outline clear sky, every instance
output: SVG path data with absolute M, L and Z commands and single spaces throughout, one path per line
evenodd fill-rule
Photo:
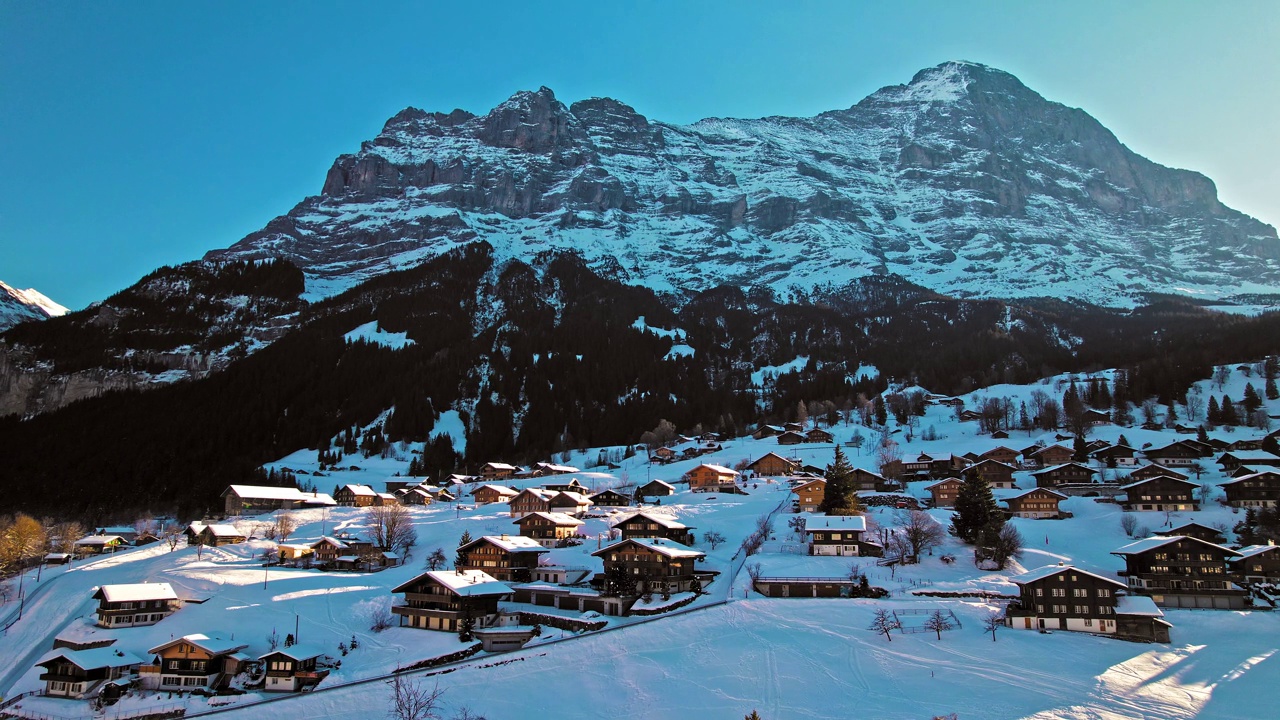
M 0 1 L 0 279 L 18 287 L 33 287 L 75 309 L 127 286 L 157 266 L 197 259 L 208 249 L 228 246 L 319 189 L 333 159 L 377 134 L 385 120 L 405 106 L 482 113 L 518 90 L 547 85 L 565 102 L 604 94 L 624 101 L 652 119 L 682 123 L 710 116 L 808 115 L 849 106 L 880 87 L 907 82 L 916 71 L 952 59 L 972 60 L 1005 69 L 1049 99 L 1088 110 L 1132 149 L 1160 163 L 1204 172 L 1216 182 L 1224 202 L 1272 224 L 1280 224 L 1280 2 L 1021 2 L 855 2 L 502 2 L 45 2 Z

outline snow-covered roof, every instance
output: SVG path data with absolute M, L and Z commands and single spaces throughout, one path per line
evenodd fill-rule
M 564 513 L 538 511 L 531 513 L 514 521 L 515 524 L 521 524 L 530 517 L 537 516 L 552 522 L 557 525 L 570 525 L 577 526 L 585 523 L 578 519 Z
M 673 541 L 659 538 L 634 538 L 622 541 L 593 552 L 592 556 L 603 556 L 618 547 L 627 544 L 635 544 L 645 547 L 670 558 L 699 557 L 705 557 L 705 553 L 688 548 Z
M 300 500 L 303 504 L 314 505 L 334 506 L 338 503 L 328 494 L 324 493 L 303 493 Z
M 1030 473 L 1034 476 L 1045 474 L 1061 470 L 1066 468 L 1073 467 L 1086 470 L 1091 474 L 1097 473 L 1097 471 L 1085 465 L 1075 462 L 1067 462 Z
M 103 545 L 108 544 L 113 541 L 123 543 L 124 539 L 118 535 L 90 535 L 75 541 L 73 545 Z
M 206 530 L 216 537 L 242 537 L 243 533 L 233 526 L 228 524 L 210 524 L 205 526 Z
M 104 599 L 108 602 L 134 602 L 158 600 L 174 600 L 178 599 L 170 583 L 155 583 L 119 584 L 101 586 L 95 596 Z
M 1086 575 L 1125 589 L 1126 585 L 1112 578 L 1108 578 L 1088 571 L 1082 570 L 1074 566 L 1053 564 L 1034 569 L 1019 575 L 1010 577 L 1009 581 L 1019 585 L 1029 584 L 1053 576 L 1062 572 L 1069 571 L 1073 573 Z
M 485 484 L 472 491 L 473 495 L 480 490 L 487 489 L 505 496 L 515 496 L 519 492 L 511 488 L 490 484 Z
M 662 480 L 658 479 L 654 479 L 646 483 L 643 487 L 653 484 L 657 484 L 668 488 L 674 491 L 676 488 L 675 486 Z
M 577 504 L 582 505 L 584 504 L 589 505 L 593 504 L 589 498 L 584 495 L 577 492 L 569 491 L 553 491 L 552 497 L 566 497 L 572 500 Z
M 514 471 L 520 469 L 515 466 L 506 463 L 488 462 L 482 467 L 488 467 L 497 470 L 512 470 Z
M 1280 546 L 1270 545 L 1252 545 L 1239 548 L 1238 552 L 1241 557 L 1236 559 L 1242 559 L 1252 557 L 1259 554 L 1280 549 Z
M 1219 459 L 1220 463 L 1222 458 L 1229 456 L 1244 464 L 1253 463 L 1267 465 L 1280 464 L 1280 456 L 1270 452 L 1258 450 L 1251 451 L 1231 451 L 1223 454 Z
M 131 653 L 114 647 L 97 648 L 81 650 L 55 649 L 45 654 L 36 665 L 42 665 L 56 659 L 61 658 L 86 671 L 95 669 L 121 667 L 142 664 L 142 659 Z
M 361 496 L 377 496 L 378 494 L 371 486 L 360 484 L 345 484 L 343 488 L 351 491 L 354 495 Z
M 1055 496 L 1060 500 L 1064 500 L 1068 499 L 1068 496 L 1048 488 L 1042 488 L 1039 487 L 1019 492 L 1016 494 L 1005 496 L 1003 500 L 1016 500 L 1039 491 L 1048 493 Z
M 501 536 L 484 536 L 462 547 L 468 547 L 482 541 L 486 541 L 507 552 L 530 552 L 541 553 L 549 551 L 532 538 L 518 535 L 503 535 Z
M 1115 613 L 1119 615 L 1163 617 L 1164 613 L 1158 608 L 1151 597 L 1137 595 L 1118 595 Z
M 559 465 L 544 463 L 537 463 L 536 466 L 538 469 L 565 474 L 580 472 L 580 469 L 572 466 Z
M 699 467 L 705 467 L 718 474 L 725 475 L 737 475 L 740 474 L 733 470 L 723 466 L 715 464 L 704 464 Z
M 1234 484 L 1242 481 L 1256 479 L 1265 475 L 1280 475 L 1280 468 L 1271 468 L 1273 469 L 1264 470 L 1232 478 L 1218 485 L 1222 486 Z
M 99 529 L 99 534 L 110 535 L 116 535 L 137 534 L 138 531 L 133 526 L 110 526 Z
M 933 488 L 937 487 L 946 483 L 956 482 L 963 483 L 962 479 L 954 477 L 949 477 L 925 486 L 924 490 L 929 490 Z
M 389 500 L 394 501 L 397 499 L 394 495 L 387 493 L 377 493 L 377 496 L 385 500 Z
M 1195 483 L 1190 481 L 1168 476 L 1158 475 L 1121 486 L 1119 489 L 1123 491 L 1161 479 L 1174 482 L 1177 482 L 1196 487 Z
M 1189 536 L 1174 535 L 1176 536 L 1155 536 L 1134 542 L 1112 551 L 1112 555 L 1131 555 L 1140 554 L 1153 549 L 1182 540 L 1186 540 L 1203 545 L 1219 549 L 1231 555 L 1239 555 L 1237 551 Z
M 676 520 L 675 518 L 646 512 L 638 512 L 619 522 L 626 522 L 638 517 L 642 517 L 667 529 L 688 529 L 688 526 Z
M 290 500 L 301 501 L 311 497 L 311 493 L 304 493 L 295 487 L 283 487 L 240 485 L 231 485 L 223 494 L 230 492 L 242 498 L 269 500 Z
M 460 596 L 466 597 L 496 595 L 504 595 L 512 592 L 510 587 L 500 582 L 482 570 L 441 570 L 439 571 L 428 571 L 391 592 L 403 592 L 405 588 L 417 584 L 421 579 L 429 578 L 452 591 Z
M 324 655 L 325 651 L 317 647 L 306 645 L 296 644 L 288 647 L 281 647 L 261 655 L 258 659 L 261 660 L 271 655 L 280 654 L 297 661 L 304 661 Z
M 830 529 L 837 529 L 862 532 L 866 532 L 866 517 L 859 515 L 850 516 L 810 516 L 805 518 L 805 533 Z
M 331 545 L 337 549 L 347 549 L 349 546 L 341 540 L 328 536 L 323 536 L 309 547 L 313 548 L 320 545 Z
M 198 647 L 213 655 L 220 655 L 233 653 L 248 647 L 247 643 L 242 643 L 216 635 L 208 635 L 201 633 L 195 633 L 168 641 L 149 650 L 148 654 L 154 654 L 183 641 Z

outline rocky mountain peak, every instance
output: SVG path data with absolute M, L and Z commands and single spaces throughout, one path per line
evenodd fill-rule
M 63 315 L 69 312 L 67 308 L 55 302 L 34 288 L 20 290 L 0 281 L 0 333 L 19 323 L 31 320 L 42 320 Z

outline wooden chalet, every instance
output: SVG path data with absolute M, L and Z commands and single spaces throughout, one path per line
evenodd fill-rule
M 902 460 L 902 467 L 904 476 L 918 478 L 922 478 L 930 476 L 933 470 L 935 459 L 926 453 L 922 453 L 913 460 Z
M 1195 500 L 1194 493 L 1198 486 L 1190 481 L 1167 477 L 1159 476 L 1124 485 L 1120 489 L 1125 495 L 1116 499 L 1126 511 L 1175 511 L 1198 510 L 1199 506 Z
M 1280 498 L 1280 469 L 1263 471 L 1234 478 L 1219 484 L 1225 491 L 1227 504 L 1237 508 L 1276 508 Z
M 519 518 L 534 512 L 549 512 L 549 502 L 553 493 L 539 488 L 526 488 L 508 499 L 510 517 Z
M 1256 451 L 1262 449 L 1262 438 L 1251 438 L 1249 439 L 1241 439 L 1233 442 L 1226 448 L 1230 451 Z
M 1215 544 L 1225 544 L 1225 537 L 1221 530 L 1193 521 L 1189 521 L 1165 531 L 1160 531 L 1155 534 L 1166 536 L 1187 536 Z
M 1240 548 L 1238 556 L 1228 560 L 1229 574 L 1236 582 L 1280 584 L 1280 546 L 1272 545 L 1253 545 Z
M 581 472 L 580 469 L 572 466 L 561 465 L 549 463 L 537 462 L 529 473 L 533 477 L 542 477 L 576 473 Z M 577 484 L 576 478 L 572 483 Z M 586 489 L 581 486 L 579 483 L 579 488 Z
M 649 453 L 650 461 L 665 464 L 679 459 L 679 453 L 670 447 L 660 447 Z
M 504 463 L 492 462 L 488 462 L 481 466 L 479 476 L 485 480 L 506 479 L 513 478 L 521 469 L 515 466 Z
M 1237 551 L 1198 539 L 1184 536 L 1154 536 L 1124 546 L 1111 553 L 1125 559 L 1127 569 L 1120 574 L 1127 579 L 1131 593 L 1149 595 L 1160 607 L 1243 609 L 1247 592 L 1229 580 L 1227 573 L 1228 560 L 1241 556 Z
M 1120 582 L 1067 565 L 1060 564 L 1042 567 L 1009 579 L 1019 587 L 1019 597 L 1005 608 L 1005 624 L 1010 628 L 1085 632 L 1127 639 L 1168 643 L 1170 624 L 1163 620 L 1163 614 L 1148 597 L 1126 597 L 1127 586 Z
M 225 687 L 232 677 L 240 671 L 242 664 L 251 658 L 240 652 L 249 646 L 245 643 L 217 636 L 196 633 L 174 639 L 150 649 L 148 653 L 153 659 L 151 664 L 140 666 L 141 685 L 148 690 L 190 691 L 199 688 L 210 690 Z
M 456 632 L 467 619 L 477 628 L 489 627 L 497 621 L 499 600 L 511 594 L 512 589 L 481 570 L 440 570 L 426 572 L 393 589 L 392 593 L 404 593 L 404 602 L 392 606 L 392 613 L 399 617 L 400 626 L 451 632 Z
M 424 486 L 415 486 L 397 489 L 394 493 L 394 496 L 400 504 L 408 506 L 419 506 L 431 504 L 434 500 L 432 495 Z
M 1067 484 L 1081 484 L 1092 483 L 1097 471 L 1083 464 L 1072 462 L 1051 467 L 1032 473 L 1038 487 L 1054 487 Z
M 1006 497 L 1003 501 L 1012 516 L 1027 519 L 1056 519 L 1061 517 L 1059 505 L 1067 496 L 1045 487 L 1038 487 L 1012 496 Z
M 805 433 L 805 442 L 810 443 L 824 443 L 829 444 L 835 441 L 832 433 L 815 427 Z
M 675 495 L 677 490 L 676 487 L 664 481 L 660 480 L 654 479 L 639 487 L 638 490 L 642 497 L 661 497 Z
M 396 477 L 385 481 L 386 492 L 392 494 L 396 494 L 400 491 L 423 483 L 423 479 L 416 477 Z
M 44 669 L 38 678 L 45 683 L 44 694 L 48 696 L 81 699 L 96 697 L 101 693 L 105 696 L 107 686 L 118 680 L 120 684 L 127 687 L 129 681 L 138 671 L 143 661 L 132 653 L 113 647 L 100 647 L 80 650 L 56 649 L 35 664 Z
M 197 538 L 197 543 L 207 546 L 216 547 L 227 545 L 244 543 L 248 538 L 233 525 L 216 523 L 204 525 Z
M 719 465 L 709 464 L 702 464 L 689 471 L 687 475 L 690 487 L 693 492 L 727 492 L 736 491 L 736 487 L 740 474 L 733 470 Z
M 1016 468 L 1011 465 L 992 459 L 984 459 L 969 467 L 966 472 L 973 472 L 984 479 L 990 487 L 997 489 L 1011 489 L 1016 487 L 1014 483 L 1013 474 Z
M 622 539 L 645 538 L 660 538 L 665 539 L 691 547 L 695 542 L 694 527 L 683 524 L 671 517 L 647 512 L 639 512 L 615 524 L 614 528 L 621 532 Z
M 982 415 L 980 412 L 972 410 L 963 410 L 957 415 L 957 419 L 962 422 L 981 421 Z
M 571 492 L 586 495 L 590 490 L 576 478 L 572 478 L 566 483 L 548 483 L 543 485 L 543 489 L 550 491 L 561 492 Z
M 1094 426 L 1109 424 L 1112 422 L 1110 414 L 1106 412 L 1090 408 L 1084 410 L 1083 415 L 1084 420 L 1087 425 Z
M 177 610 L 180 601 L 169 583 L 105 584 L 96 590 L 92 597 L 100 602 L 95 612 L 98 626 L 109 628 L 133 627 L 156 624 Z
M 1029 463 L 1042 468 L 1051 467 L 1069 462 L 1075 454 L 1072 450 L 1061 445 L 1056 444 L 1041 448 L 1039 446 L 1030 452 L 1024 450 L 1023 456 Z
M 481 486 L 471 491 L 471 499 L 476 501 L 476 505 L 488 505 L 493 502 L 509 502 L 521 492 L 514 489 L 501 486 Z
M 502 582 L 519 583 L 530 582 L 542 555 L 549 551 L 537 539 L 521 536 L 502 535 L 498 536 L 484 536 L 458 548 L 458 555 L 464 559 L 460 569 L 484 571 Z
M 793 488 L 792 492 L 797 496 L 796 505 L 798 512 L 807 513 L 817 512 L 825 497 L 826 479 L 818 478 L 803 483 Z
M 636 580 L 636 595 L 646 591 L 659 592 L 687 592 L 695 577 L 712 577 L 714 573 L 697 571 L 696 562 L 705 558 L 705 553 L 662 538 L 634 538 L 621 541 L 596 551 L 592 555 L 603 560 L 605 578 L 615 574 L 625 575 Z
M 839 556 L 867 556 L 878 557 L 884 555 L 880 545 L 863 539 L 867 529 L 865 516 L 855 515 L 853 516 L 815 516 L 806 518 L 804 533 L 808 543 L 808 551 L 810 555 Z
M 1163 476 L 1183 480 L 1188 480 L 1189 476 L 1167 467 L 1155 463 L 1142 466 L 1137 468 L 1130 473 L 1128 477 L 1129 481 L 1135 481 Z
M 861 468 L 854 468 L 853 477 L 856 489 L 862 492 L 891 492 L 901 488 L 900 484 L 874 472 Z
M 806 436 L 800 432 L 792 431 L 787 431 L 776 436 L 779 445 L 797 445 L 807 442 Z
M 524 515 L 513 522 L 520 527 L 519 534 L 524 537 L 533 539 L 544 547 L 550 548 L 555 547 L 563 541 L 578 535 L 578 530 L 584 523 L 580 520 L 564 513 L 546 512 L 535 512 Z
M 1201 456 L 1200 451 L 1184 439 L 1159 448 L 1149 448 L 1144 451 L 1144 455 L 1149 462 L 1167 466 L 1177 466 L 1184 467 L 1194 465 Z
M 1020 453 L 1016 450 L 1005 446 L 999 446 L 980 454 L 979 460 L 991 460 L 1012 466 L 1016 465 Z
M 758 429 L 754 432 L 752 434 L 753 439 L 759 440 L 768 437 L 773 437 L 782 434 L 786 430 L 780 426 L 770 425 L 760 425 Z
M 381 504 L 378 493 L 370 486 L 358 484 L 345 484 L 334 493 L 334 498 L 338 505 L 352 507 L 368 507 Z
M 782 477 L 794 474 L 799 470 L 800 461 L 785 458 L 773 452 L 769 452 L 749 464 L 746 468 L 756 476 L 769 477 Z
M 547 501 L 548 512 L 568 514 L 574 516 L 581 516 L 588 512 L 593 502 L 583 494 L 571 491 L 548 491 L 552 493 Z
M 316 664 L 326 653 L 313 647 L 295 644 L 288 647 L 279 648 L 259 657 L 259 661 L 265 672 L 263 692 L 300 692 L 316 687 L 330 672 L 326 669 L 319 669 Z
M 226 515 L 231 516 L 246 514 L 261 514 L 283 509 L 332 506 L 336 504 L 331 496 L 321 493 L 305 493 L 295 487 L 284 487 L 232 485 L 222 492 Z
M 1094 451 L 1089 455 L 1098 463 L 1107 467 L 1133 467 L 1137 465 L 1136 449 L 1125 445 L 1114 445 Z
M 79 556 L 96 555 L 113 553 L 119 549 L 128 547 L 128 543 L 121 537 L 117 535 L 106 536 L 102 535 L 90 535 L 75 541 L 73 545 L 73 552 Z
M 608 489 L 592 495 L 588 498 L 591 502 L 593 506 L 604 507 L 626 507 L 631 505 L 632 500 L 632 496 L 626 495 L 610 489 Z
M 951 477 L 932 484 L 924 488 L 930 492 L 933 508 L 949 508 L 954 507 L 956 499 L 963 484 L 963 480 Z
M 1233 451 L 1224 453 L 1215 461 L 1221 465 L 1223 471 L 1229 473 L 1242 466 L 1257 467 L 1280 467 L 1280 456 L 1261 450 L 1255 451 Z
M 798 432 L 804 432 L 804 424 L 800 422 L 785 422 L 783 426 L 785 431 Z
M 357 557 L 372 552 L 373 546 L 371 541 L 353 535 L 341 535 L 337 537 L 324 536 L 310 545 L 312 551 L 311 562 L 326 565 L 337 563 L 341 558 L 350 557 Z

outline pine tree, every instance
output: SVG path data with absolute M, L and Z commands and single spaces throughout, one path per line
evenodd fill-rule
M 1117 445 L 1122 446 L 1129 447 L 1133 447 L 1129 443 L 1127 437 L 1122 433 L 1117 440 Z
M 1240 425 L 1240 419 L 1234 403 L 1228 396 L 1224 394 L 1220 408 L 1220 413 L 1221 423 L 1226 426 L 1236 426 Z
M 1253 385 L 1250 383 L 1246 385 L 1242 402 L 1246 416 L 1251 416 L 1255 410 L 1262 406 L 1262 402 Z
M 881 396 L 877 396 L 873 402 L 874 418 L 875 423 L 879 426 L 883 426 L 887 424 L 887 411 L 885 403 Z
M 955 511 L 950 530 L 951 534 L 970 544 L 976 543 L 983 529 L 996 519 L 1003 519 L 1003 514 L 998 506 L 987 481 L 979 474 L 971 469 L 965 472 L 963 483 L 955 501 Z
M 1280 399 L 1280 392 L 1277 388 L 1276 382 L 1274 377 L 1268 377 L 1265 382 L 1264 391 L 1267 399 L 1271 400 Z
M 854 468 L 849 462 L 837 444 L 832 464 L 828 465 L 824 474 L 826 485 L 822 502 L 819 508 L 820 512 L 827 514 L 849 514 L 857 512 L 857 501 Z
M 1074 440 L 1072 460 L 1076 462 L 1083 463 L 1088 462 L 1088 449 L 1087 444 L 1083 437 L 1078 435 Z
M 1220 408 L 1216 398 L 1210 394 L 1206 415 L 1206 419 L 1210 426 L 1221 424 L 1222 420 Z
M 464 546 L 472 542 L 472 538 L 470 535 L 469 531 L 464 530 L 464 531 L 460 538 L 458 545 L 459 551 L 456 556 L 455 561 L 455 568 L 460 568 L 466 564 L 466 558 L 460 549 Z
M 1209 440 L 1206 429 L 1203 425 L 1199 425 L 1197 432 L 1197 442 L 1207 444 Z

